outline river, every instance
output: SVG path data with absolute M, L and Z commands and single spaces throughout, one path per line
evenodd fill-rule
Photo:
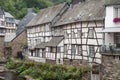
M 6 69 L 5 64 L 6 63 L 0 63 L 0 80 L 26 80 L 26 79 L 21 77 L 21 78 L 16 75 L 15 72 L 16 71 Z

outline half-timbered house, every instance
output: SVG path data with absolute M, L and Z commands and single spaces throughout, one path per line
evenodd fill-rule
M 63 3 L 61 8 L 60 9 L 60 5 L 41 10 L 38 14 L 28 25 L 27 33 L 28 39 L 28 45 L 31 52 L 30 56 L 43 57 L 50 58 L 58 62 L 63 62 L 63 58 L 68 58 L 70 64 L 73 60 L 77 60 L 77 64 L 84 60 L 91 63 L 91 62 L 100 63 L 101 63 L 100 47 L 103 43 L 103 35 L 101 32 L 104 26 L 104 13 L 105 9 L 103 5 L 104 5 L 104 0 L 98 1 L 100 0 L 73 0 L 71 4 L 70 3 L 69 8 L 63 8 Z M 52 9 L 54 9 L 54 12 L 52 12 Z M 59 8 L 55 8 L 58 7 L 59 6 Z M 48 20 L 50 21 L 45 21 Z M 50 12 L 51 10 L 51 14 Z
M 96 0 L 73 0 L 73 1 L 70 5 L 69 9 L 61 16 L 60 20 L 56 22 L 56 24 L 51 28 L 53 28 L 55 33 L 59 33 L 55 35 L 60 35 L 58 36 L 64 35 L 63 46 L 64 44 L 64 54 L 63 58 L 67 58 L 71 60 L 69 61 L 76 60 L 85 60 L 89 62 L 101 63 L 100 47 L 103 43 L 103 34 L 101 32 L 104 26 L 104 13 L 105 9 L 103 5 L 104 5 L 104 2 L 101 0 L 102 1 Z M 63 33 L 65 34 L 60 34 Z
M 27 26 L 27 33 L 28 41 L 28 45 L 30 52 L 29 58 L 32 59 L 37 60 L 35 61 L 40 61 L 45 62 L 46 52 L 47 49 L 46 48 L 48 42 L 52 39 L 51 26 L 53 24 L 60 18 L 59 14 L 60 16 L 66 9 L 66 5 L 68 4 L 64 3 L 63 4 L 59 4 L 59 5 L 43 9 L 35 16 Z M 50 48 L 52 49 L 51 51 L 53 50 L 54 52 L 54 49 Z
M 5 13 L 5 22 L 6 22 L 5 26 L 6 28 L 5 37 L 4 41 L 6 42 L 10 42 L 16 35 L 16 31 L 17 27 L 16 26 L 15 19 L 10 13 L 6 12 Z
M 91 80 L 99 80 L 100 78 L 99 69 L 100 71 L 98 64 L 101 64 L 101 47 L 103 43 L 104 37 L 102 31 L 102 30 L 104 27 L 104 22 L 105 12 L 104 1 L 102 0 L 73 0 L 69 8 L 61 17 L 55 24 L 55 25 L 52 26 L 53 32 L 58 33 L 54 36 L 59 36 L 63 35 L 64 37 L 64 39 L 60 42 L 63 42 L 63 48 L 64 50 L 63 55 L 64 56 L 60 57 L 61 62 L 62 62 L 65 64 L 79 65 L 89 63 L 92 67 L 93 69 L 97 67 L 98 72 L 93 70 L 91 76 Z M 59 61 L 59 57 L 57 57 L 57 58 Z M 58 52 L 57 54 L 59 54 Z M 97 62 L 97 66 L 96 64 Z M 61 34 L 62 33 L 64 34 Z

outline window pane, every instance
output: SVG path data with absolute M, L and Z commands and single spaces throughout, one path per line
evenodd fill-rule
M 51 48 L 51 53 L 55 53 L 56 52 L 56 48 L 52 47 Z
M 95 30 L 91 29 L 90 28 L 89 32 L 88 36 L 89 34 L 88 38 L 94 38 L 94 31 Z
M 89 53 L 90 57 L 94 57 L 95 51 L 95 50 L 94 46 L 89 46 Z
M 57 52 L 60 53 L 61 51 L 61 47 L 57 47 Z
M 82 33 L 81 30 L 78 30 L 77 33 L 78 34 L 78 38 L 81 38 L 82 37 Z
M 78 48 L 78 55 L 82 55 L 82 46 L 79 45 Z
M 76 32 L 72 31 L 72 38 L 75 38 L 75 33 Z
M 73 45 L 71 47 L 71 53 L 74 54 L 76 53 L 76 47 L 77 46 Z
M 64 48 L 64 53 L 67 54 L 67 45 L 65 43 Z

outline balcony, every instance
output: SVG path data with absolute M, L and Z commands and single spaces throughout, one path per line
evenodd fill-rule
M 120 54 L 120 47 L 118 47 L 115 45 L 104 45 L 102 46 L 101 47 L 101 53 L 116 54 Z

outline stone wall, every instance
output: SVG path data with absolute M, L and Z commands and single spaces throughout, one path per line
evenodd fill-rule
M 63 64 L 68 65 L 72 65 L 76 66 L 83 65 L 87 65 L 88 64 L 86 60 L 74 59 L 70 60 L 72 59 L 64 59 L 63 62 Z
M 102 80 L 120 80 L 120 54 L 102 54 L 102 70 L 101 68 L 102 74 Z
M 16 57 L 18 53 L 22 52 L 22 48 L 24 47 L 27 42 L 26 31 L 23 31 L 23 32 L 14 38 L 11 43 L 12 49 L 12 57 Z
M 55 64 L 56 64 L 56 60 L 46 59 L 46 63 Z
M 4 55 L 4 37 L 2 36 L 0 36 L 0 57 L 3 57 Z

